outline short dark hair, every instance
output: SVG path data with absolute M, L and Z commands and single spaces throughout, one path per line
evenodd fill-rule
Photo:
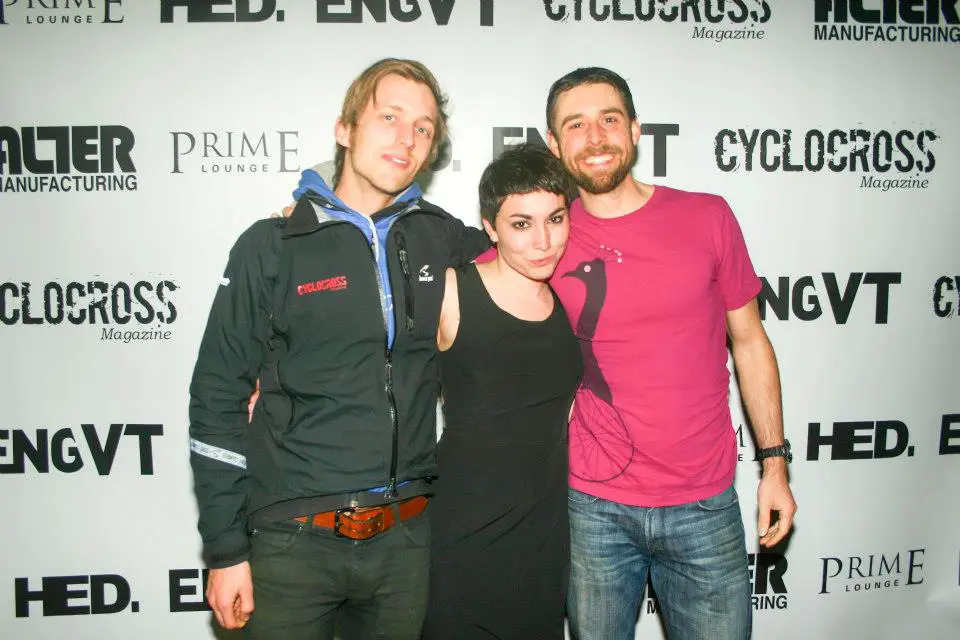
M 570 72 L 554 82 L 549 91 L 546 109 L 547 126 L 554 136 L 559 135 L 554 126 L 554 122 L 556 103 L 560 94 L 583 85 L 594 84 L 608 84 L 616 90 L 625 106 L 628 119 L 632 121 L 637 117 L 631 91 L 626 81 L 618 74 L 608 69 L 600 67 L 584 67 Z
M 482 218 L 494 225 L 497 214 L 508 196 L 516 194 L 525 194 L 537 191 L 543 191 L 563 196 L 568 206 L 578 190 L 560 161 L 544 146 L 537 144 L 523 144 L 507 148 L 485 168 L 478 187 L 480 211 Z

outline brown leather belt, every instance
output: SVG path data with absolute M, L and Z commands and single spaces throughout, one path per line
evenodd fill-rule
M 405 521 L 422 513 L 428 504 L 427 496 L 418 496 L 394 504 L 360 508 L 347 508 L 294 518 L 302 524 L 310 523 L 315 526 L 331 529 L 339 536 L 355 540 L 366 540 L 389 529 L 398 521 L 393 506 L 399 511 L 399 521 Z

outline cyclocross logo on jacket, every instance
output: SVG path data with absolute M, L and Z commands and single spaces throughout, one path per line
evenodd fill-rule
M 297 294 L 300 296 L 323 291 L 338 291 L 347 289 L 348 285 L 348 280 L 346 276 L 340 275 L 312 282 L 304 283 L 297 286 Z

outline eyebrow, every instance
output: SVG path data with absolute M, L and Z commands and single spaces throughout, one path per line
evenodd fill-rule
M 405 109 L 399 105 L 392 104 L 388 104 L 381 107 L 376 108 L 383 108 L 390 109 L 401 112 L 406 113 Z M 419 117 L 418 116 L 417 120 L 426 120 L 434 125 L 436 124 L 435 119 L 429 115 L 423 115 Z M 377 106 L 375 101 L 373 105 Z
M 525 220 L 532 220 L 534 216 L 518 212 L 510 214 L 509 218 L 517 218 Z M 545 217 L 552 217 L 559 213 L 567 213 L 567 207 L 561 206 L 550 212 Z
M 601 116 L 606 114 L 615 113 L 626 117 L 625 111 L 618 107 L 609 107 L 600 111 Z M 580 113 L 575 113 L 563 118 L 560 124 L 561 128 L 564 126 L 570 121 L 583 117 L 584 114 Z

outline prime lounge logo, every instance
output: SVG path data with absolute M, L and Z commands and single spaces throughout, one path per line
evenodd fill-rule
M 93 424 L 81 424 L 79 429 L 68 427 L 25 429 L 0 429 L 0 474 L 22 475 L 27 474 L 76 473 L 86 468 L 94 469 L 99 476 L 109 476 L 118 457 L 124 460 L 124 464 L 137 464 L 140 476 L 154 476 L 153 439 L 163 436 L 163 424 L 131 424 L 116 423 L 106 427 Z
M 138 187 L 136 168 L 133 159 L 135 135 L 129 128 L 121 125 L 59 126 L 27 126 L 17 127 L 0 125 L 0 193 L 108 192 L 135 191 Z
M 455 12 L 458 0 L 406 0 L 402 2 L 395 0 L 315 0 L 315 21 L 319 24 L 359 24 L 368 22 L 383 23 L 390 21 L 405 23 L 424 21 L 432 22 L 438 26 L 447 26 Z M 251 23 L 271 21 L 284 22 L 288 16 L 277 0 L 160 0 L 160 15 L 161 23 L 184 21 L 191 23 L 230 22 Z M 494 0 L 479 0 L 479 19 L 481 26 L 494 26 Z M 459 0 L 460 5 L 470 5 L 472 11 L 477 3 L 473 1 Z
M 0 25 L 7 25 L 17 22 L 29 25 L 76 25 L 100 23 L 105 24 L 119 24 L 125 22 L 122 10 L 122 0 L 0 0 Z
M 172 131 L 172 174 L 194 173 L 209 174 L 242 174 L 278 172 L 283 173 L 298 172 L 300 168 L 299 159 L 299 132 L 291 130 L 256 131 L 252 130 L 218 131 Z
M 960 44 L 960 21 L 957 0 L 814 0 L 814 40 L 823 41 L 890 42 L 939 43 Z
M 924 583 L 923 566 L 925 559 L 925 548 L 868 553 L 843 557 L 821 557 L 821 570 L 820 595 L 834 595 L 840 593 L 854 593 L 908 588 Z
M 819 128 L 806 130 L 741 128 L 722 129 L 715 135 L 714 148 L 716 167 L 724 172 L 817 173 L 858 174 L 859 188 L 883 192 L 929 188 L 931 174 L 937 165 L 935 151 L 941 137 L 931 129 L 919 127 L 914 129 Z
M 641 125 L 641 136 L 639 144 L 639 158 L 652 157 L 653 175 L 657 177 L 667 176 L 668 154 L 668 145 L 670 138 L 679 136 L 679 124 L 673 123 L 646 123 Z M 546 146 L 544 138 L 535 127 L 503 126 L 495 126 L 492 131 L 493 145 L 492 154 L 495 159 L 508 147 L 525 143 Z
M 13 282 L 0 282 L 0 323 L 9 326 L 89 326 L 97 329 L 101 340 L 128 344 L 132 342 L 157 342 L 170 340 L 173 334 L 171 326 L 179 318 L 173 295 L 180 287 L 169 279 L 108 281 L 96 279 L 83 281 Z
M 546 17 L 557 22 L 576 21 L 658 23 L 692 25 L 691 37 L 695 39 L 712 40 L 718 43 L 733 40 L 763 40 L 766 33 L 761 27 L 772 18 L 771 4 L 765 0 L 543 0 Z

